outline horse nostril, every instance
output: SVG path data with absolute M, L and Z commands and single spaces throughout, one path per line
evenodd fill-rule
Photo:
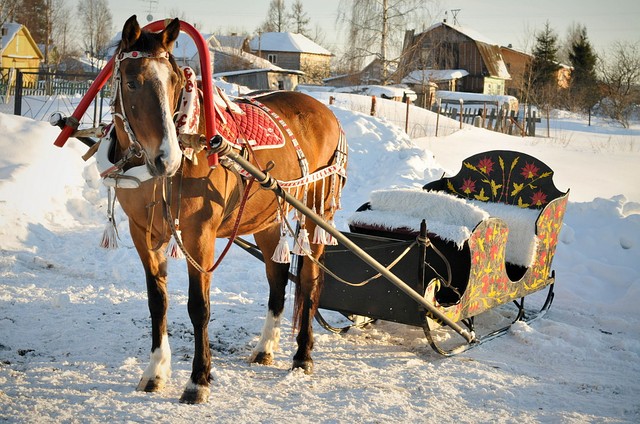
M 161 150 L 156 157 L 155 161 L 154 162 L 155 167 L 159 174 L 164 174 L 166 171 L 167 163 L 166 165 L 167 156 L 165 152 Z

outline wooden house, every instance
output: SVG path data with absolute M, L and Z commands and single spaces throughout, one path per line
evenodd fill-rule
M 2 79 L 6 81 L 9 77 L 13 81 L 15 77 L 15 70 L 20 70 L 26 72 L 37 72 L 44 57 L 27 28 L 23 25 L 13 22 L 3 24 L 0 30 L 2 34 L 0 48 L 0 67 L 2 74 Z M 37 81 L 37 75 L 24 75 L 23 81 L 27 84 Z
M 301 83 L 314 84 L 320 84 L 324 78 L 329 77 L 330 62 L 332 53 L 301 34 L 286 32 L 269 32 L 260 34 L 248 43 L 252 53 L 267 60 L 281 68 L 300 71 L 304 73 Z
M 412 30 L 406 32 L 399 69 L 403 76 L 415 70 L 464 70 L 469 74 L 458 80 L 456 89 L 460 91 L 497 95 L 501 95 L 505 93 L 506 82 L 511 78 L 504 61 L 499 46 L 473 30 L 440 22 L 432 26 L 418 35 Z

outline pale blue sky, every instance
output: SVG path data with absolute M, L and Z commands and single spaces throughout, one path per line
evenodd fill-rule
M 533 34 L 542 29 L 547 19 L 562 41 L 566 36 L 567 30 L 574 22 L 587 26 L 587 35 L 598 53 L 611 46 L 614 41 L 640 41 L 640 0 L 538 0 L 532 1 L 496 0 L 440 0 L 433 3 L 440 5 L 433 10 L 442 12 L 438 20 L 443 19 L 445 10 L 449 10 L 448 16 L 449 22 L 453 23 L 452 9 L 461 9 L 456 16 L 459 24 L 479 32 L 497 44 L 506 45 L 510 44 L 525 51 L 533 46 Z M 146 17 L 151 8 L 154 20 L 162 18 L 172 10 L 183 10 L 188 20 L 200 24 L 202 32 L 212 32 L 220 29 L 245 30 L 251 33 L 264 21 L 270 0 L 238 0 L 234 1 L 204 0 L 109 0 L 115 26 L 118 31 L 129 16 L 136 14 L 141 24 L 146 23 Z M 340 0 L 303 0 L 304 7 L 311 20 L 312 28 L 317 24 L 322 27 L 328 43 L 341 43 L 335 21 Z M 284 0 L 288 8 L 294 0 Z

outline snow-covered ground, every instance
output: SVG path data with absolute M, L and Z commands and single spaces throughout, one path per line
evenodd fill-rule
M 171 300 L 169 322 L 173 359 L 173 378 L 164 392 L 151 394 L 134 391 L 149 355 L 150 331 L 143 274 L 121 211 L 118 215 L 121 248 L 110 252 L 97 247 L 105 224 L 106 197 L 93 165 L 82 162 L 83 145 L 72 139 L 62 150 L 51 145 L 59 131 L 44 123 L 0 113 L 0 409 L 0 421 L 17 422 L 339 422 L 362 423 L 393 422 L 552 422 L 640 422 L 640 405 L 640 126 L 625 131 L 599 121 L 593 128 L 569 114 L 551 120 L 551 137 L 524 138 L 507 136 L 473 128 L 412 140 L 390 122 L 334 106 L 350 141 L 349 177 L 337 223 L 344 230 L 347 217 L 377 188 L 420 186 L 445 172 L 456 173 L 462 160 L 473 153 L 495 149 L 522 150 L 545 161 L 555 172 L 556 186 L 572 192 L 553 267 L 556 271 L 556 298 L 547 316 L 530 324 L 517 323 L 506 335 L 453 358 L 440 357 L 429 348 L 421 329 L 384 322 L 342 335 L 330 334 L 316 325 L 315 375 L 288 372 L 295 345 L 289 320 L 285 318 L 281 350 L 273 367 L 250 365 L 245 361 L 257 340 L 266 310 L 267 287 L 261 263 L 234 247 L 214 276 L 210 330 L 214 377 L 209 404 L 194 407 L 176 402 L 190 373 L 193 338 L 186 309 L 187 291 L 185 264 L 172 261 L 169 271 Z M 480 318 L 487 325 L 501 318 L 500 311 L 491 311 Z M 292 316 L 290 300 L 284 316 Z

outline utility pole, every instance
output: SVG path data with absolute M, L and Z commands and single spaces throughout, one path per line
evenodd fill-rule
M 381 82 L 383 85 L 386 84 L 388 71 L 387 66 L 388 65 L 387 58 L 386 48 L 387 44 L 388 29 L 388 0 L 383 0 L 382 28 L 381 41 L 381 59 L 382 69 Z

